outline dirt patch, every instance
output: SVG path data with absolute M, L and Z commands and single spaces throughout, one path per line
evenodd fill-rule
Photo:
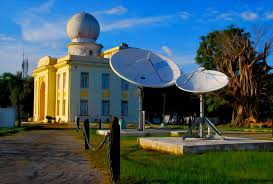
M 93 165 L 91 160 L 83 153 L 83 145 L 81 141 L 76 139 L 72 134 L 65 132 L 65 130 L 35 130 L 31 131 L 23 132 L 13 136 L 0 137 L 0 179 L 1 183 L 25 183 L 29 184 L 42 183 L 69 183 L 73 184 L 92 183 L 109 183 L 104 178 L 103 174 Z

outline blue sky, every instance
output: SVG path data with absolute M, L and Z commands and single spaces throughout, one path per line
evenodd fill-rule
M 93 14 L 98 20 L 101 27 L 101 33 L 97 41 L 104 45 L 104 50 L 118 45 L 122 42 L 128 43 L 130 46 L 148 49 L 161 53 L 172 59 L 180 66 L 183 71 L 188 71 L 196 68 L 197 66 L 194 61 L 195 54 L 199 44 L 200 36 L 205 35 L 211 31 L 224 28 L 232 24 L 244 28 L 248 31 L 252 32 L 255 26 L 260 25 L 270 26 L 273 22 L 273 5 L 272 0 L 213 0 L 209 1 L 199 0 L 185 1 L 187 0 L 159 0 L 155 1 L 133 0 L 117 0 L 113 1 L 105 0 L 14 0 L 1 0 L 0 24 L 0 73 L 7 72 L 13 72 L 21 70 L 22 54 L 24 48 L 30 64 L 29 74 L 37 64 L 38 59 L 43 56 L 48 55 L 55 57 L 64 56 L 67 52 L 66 44 L 68 44 L 69 40 L 66 34 L 66 23 L 73 14 L 84 11 Z

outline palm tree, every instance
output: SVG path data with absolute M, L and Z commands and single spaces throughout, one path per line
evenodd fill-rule
M 9 87 L 11 92 L 10 99 L 13 105 L 15 105 L 17 108 L 17 114 L 18 122 L 17 126 L 20 127 L 21 125 L 21 115 L 20 111 L 21 111 L 20 107 L 22 99 L 23 99 L 25 93 L 24 92 L 24 80 L 22 76 L 22 72 L 17 72 L 15 76 L 14 74 L 11 79 Z

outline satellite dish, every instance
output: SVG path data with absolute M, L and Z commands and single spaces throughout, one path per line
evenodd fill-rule
M 229 81 L 228 77 L 224 74 L 220 72 L 212 70 L 204 70 L 206 69 L 202 67 L 195 71 L 191 72 L 180 76 L 176 81 L 176 86 L 182 90 L 189 92 L 196 93 L 200 95 L 200 118 L 196 118 L 189 129 L 184 137 L 184 138 L 191 137 L 192 135 L 192 130 L 194 126 L 198 125 L 199 127 L 199 136 L 203 138 L 203 124 L 207 124 L 208 126 L 208 137 L 211 137 L 211 130 L 214 130 L 218 136 L 222 136 L 220 132 L 209 119 L 204 116 L 204 95 L 202 94 L 218 90 L 226 86 L 229 82 Z
M 131 83 L 135 84 L 139 86 L 144 87 L 160 88 L 169 86 L 173 85 L 180 74 L 180 71 L 178 67 L 173 61 L 166 57 L 160 54 L 151 51 L 135 48 L 126 48 L 128 49 L 123 49 L 117 52 L 111 57 L 110 61 L 110 65 L 113 71 L 120 77 L 126 80 Z
M 180 70 L 176 64 L 168 58 L 162 55 L 146 50 L 135 48 L 126 48 L 119 51 L 112 55 L 110 61 L 110 65 L 112 69 L 118 76 L 131 83 L 135 84 L 139 86 L 139 130 L 144 131 L 145 123 L 145 118 L 142 117 L 143 86 L 144 87 L 160 88 L 173 85 L 180 74 Z
M 224 87 L 228 84 L 229 80 L 227 76 L 223 73 L 217 71 L 211 70 L 206 70 L 202 67 L 195 71 L 182 75 L 177 79 L 176 84 L 178 88 L 185 91 L 195 93 L 206 93 L 218 90 Z

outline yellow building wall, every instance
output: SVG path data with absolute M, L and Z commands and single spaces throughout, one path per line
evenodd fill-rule
M 43 57 L 39 62 L 38 68 L 37 68 L 33 71 L 34 83 L 34 106 L 33 115 L 34 121 L 46 121 L 46 115 L 55 117 L 55 72 L 55 68 L 51 65 L 56 62 L 56 58 L 47 57 Z M 42 84 L 44 84 L 44 91 L 41 90 Z M 44 103 L 40 103 L 43 98 Z M 42 97 L 43 93 L 45 95 Z
M 56 121 L 65 122 L 74 121 L 75 115 L 80 115 L 80 99 L 88 99 L 88 114 L 85 118 L 93 118 L 101 116 L 101 104 L 102 100 L 110 100 L 110 113 L 117 116 L 120 116 L 121 106 L 121 100 L 128 100 L 128 120 L 133 121 L 138 117 L 137 109 L 138 103 L 136 93 L 136 87 L 132 85 L 129 91 L 122 91 L 120 87 L 120 78 L 113 73 L 109 65 L 109 59 L 113 53 L 117 52 L 121 47 L 116 47 L 101 53 L 100 58 L 89 56 L 84 57 L 80 56 L 68 55 L 58 59 L 47 56 L 40 59 L 37 68 L 33 71 L 34 83 L 34 105 L 33 116 L 35 121 L 45 121 L 45 116 L 49 115 L 56 118 Z M 80 80 L 81 72 L 89 72 L 89 89 L 80 89 Z M 102 73 L 110 73 L 110 90 L 105 90 L 101 89 L 101 77 Z M 45 87 L 45 98 L 44 96 L 45 103 L 43 107 L 41 107 L 41 85 L 44 81 Z M 44 108 L 44 118 L 40 117 L 41 112 Z M 58 74 L 59 76 L 59 83 L 58 80 Z M 65 74 L 65 80 L 64 77 L 64 72 Z
M 55 117 L 55 107 L 54 103 L 55 105 L 56 91 L 55 93 L 56 86 L 55 88 L 56 84 L 56 75 L 55 70 L 49 70 L 48 75 L 48 82 L 47 80 L 48 86 L 48 92 L 47 96 L 48 94 L 47 109 L 47 115 L 54 117 Z
M 56 107 L 55 109 L 56 121 L 68 122 L 69 120 L 69 108 L 70 100 L 69 95 L 70 97 L 70 90 L 68 89 L 71 89 L 70 84 L 70 68 L 69 64 L 66 63 L 68 61 L 60 61 L 65 63 L 63 64 L 61 66 L 60 63 L 57 63 L 56 68 L 57 66 L 57 70 L 55 76 L 56 81 L 55 86 L 56 90 L 55 92 L 56 98 L 55 103 L 53 103 Z M 60 78 L 59 81 L 59 87 L 58 84 L 58 74 Z M 65 78 L 64 76 L 65 74 Z
M 34 121 L 44 121 L 45 117 L 47 114 L 47 99 L 48 95 L 46 95 L 48 91 L 47 78 L 47 71 L 43 71 L 38 73 L 34 77 L 35 82 L 34 91 L 35 91 L 34 98 L 34 113 L 33 118 L 34 116 Z M 45 88 L 44 95 L 45 93 L 44 100 L 44 106 L 41 105 L 41 87 L 44 82 Z M 43 111 L 44 116 L 42 118 L 41 115 L 41 111 Z

